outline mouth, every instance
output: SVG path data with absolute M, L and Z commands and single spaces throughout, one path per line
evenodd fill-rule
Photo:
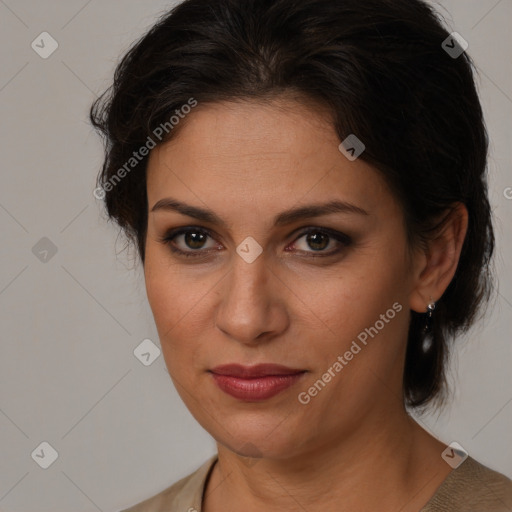
M 224 392 L 237 399 L 244 401 L 262 401 L 270 398 L 287 389 L 299 381 L 308 370 L 290 368 L 285 366 L 268 363 L 249 367 L 236 364 L 231 364 L 218 366 L 209 371 L 218 387 Z

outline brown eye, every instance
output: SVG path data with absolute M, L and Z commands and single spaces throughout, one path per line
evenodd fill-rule
M 205 243 L 209 238 L 213 239 L 208 231 L 199 228 L 190 227 L 171 230 L 159 241 L 169 246 L 172 252 L 188 257 L 203 257 L 216 246 L 205 247 Z
M 195 249 L 200 249 L 203 247 L 205 240 L 207 236 L 203 233 L 191 231 L 183 234 L 183 239 L 188 248 Z
M 296 248 L 301 252 L 308 253 L 312 256 L 328 256 L 339 253 L 341 251 L 352 244 L 352 239 L 343 233 L 337 231 L 315 228 L 302 233 L 296 240 L 293 245 Z M 304 239 L 304 243 L 298 243 L 300 239 Z M 330 246 L 332 250 L 325 250 L 329 248 Z
M 329 244 L 329 236 L 323 233 L 310 233 L 306 235 L 306 241 L 309 246 L 310 247 L 315 250 L 322 250 L 326 248 Z

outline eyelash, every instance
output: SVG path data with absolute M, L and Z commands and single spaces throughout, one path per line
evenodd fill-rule
M 173 229 L 166 233 L 164 237 L 159 238 L 159 242 L 169 246 L 170 250 L 174 253 L 189 258 L 197 258 L 204 257 L 206 253 L 212 251 L 211 249 L 205 251 L 201 249 L 188 251 L 183 251 L 174 246 L 171 242 L 179 235 L 190 233 L 197 233 L 205 235 L 213 239 L 211 232 L 203 228 L 189 226 L 191 227 Z M 300 232 L 294 242 L 306 235 L 313 233 L 318 234 L 324 234 L 340 243 L 342 247 L 326 253 L 318 253 L 306 251 L 301 251 L 310 255 L 307 257 L 328 257 L 337 254 L 352 244 L 352 240 L 349 236 L 337 231 L 325 228 L 310 227 Z

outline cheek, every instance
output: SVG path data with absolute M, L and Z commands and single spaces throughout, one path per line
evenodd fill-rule
M 186 277 L 186 273 L 177 265 L 173 264 L 165 248 L 157 246 L 151 242 L 146 249 L 145 278 L 146 293 L 158 328 L 162 330 L 169 330 L 195 305 L 196 286 Z
M 167 274 L 155 271 L 145 278 L 148 299 L 152 311 L 160 342 L 163 357 L 168 371 L 172 378 L 179 383 L 185 382 L 187 364 L 186 349 L 190 350 L 190 344 L 179 343 L 186 331 L 187 319 L 184 311 L 187 306 L 187 299 L 179 293 L 180 287 L 175 278 L 171 280 Z
M 326 405 L 335 403 L 347 410 L 362 411 L 361 403 L 370 404 L 390 388 L 398 389 L 401 380 L 400 373 L 402 353 L 405 346 L 408 319 L 404 302 L 399 291 L 393 288 L 393 281 L 386 275 L 374 275 L 371 280 L 364 276 L 357 278 L 352 274 L 350 278 L 340 278 L 337 283 L 330 282 L 325 288 L 325 297 L 329 297 L 323 304 L 316 302 L 316 310 L 320 312 L 322 323 L 317 322 L 321 331 L 329 337 L 318 342 L 314 353 L 309 353 L 308 357 L 315 371 L 300 390 L 308 393 L 322 387 L 317 380 L 328 383 L 315 403 L 320 408 Z M 308 328 L 312 332 L 312 324 Z
M 146 255 L 145 274 L 145 283 L 147 296 L 157 327 L 160 331 L 165 328 L 172 326 L 174 313 L 176 309 L 169 306 L 176 303 L 177 293 L 178 286 L 174 279 L 170 280 L 170 273 L 165 269 L 165 265 L 154 256 L 151 251 L 147 251 Z
M 177 265 L 169 264 L 169 257 L 156 256 L 149 250 L 146 260 L 145 277 L 146 292 L 157 329 L 164 358 L 170 374 L 179 375 L 185 364 L 190 365 L 199 364 L 201 360 L 200 353 L 201 341 L 205 328 L 205 324 L 211 316 L 205 309 L 209 305 L 208 294 L 214 293 L 215 289 L 210 279 L 189 276 Z
M 388 259 L 369 256 L 358 259 L 357 264 L 349 264 L 338 267 L 336 271 L 314 276 L 303 275 L 295 289 L 296 293 L 321 322 L 326 327 L 330 327 L 332 332 L 327 334 L 339 336 L 343 339 L 355 335 L 357 331 L 373 323 L 392 306 L 394 302 L 403 300 L 403 271 L 398 271 L 400 264 L 392 262 Z
M 146 292 L 160 339 L 161 346 L 165 356 L 170 347 L 167 340 L 173 337 L 182 327 L 186 310 L 190 309 L 187 293 L 182 293 L 183 289 L 188 290 L 183 286 L 182 279 L 177 271 L 165 263 L 165 259 L 158 255 L 156 250 L 149 249 L 146 254 L 145 273 L 145 280 Z
M 301 295 L 309 298 L 308 302 L 315 314 L 320 331 L 332 342 L 325 345 L 325 349 L 320 357 L 326 369 L 335 361 L 338 355 L 344 355 L 352 346 L 356 352 L 358 344 L 361 349 L 355 357 L 347 356 L 358 363 L 351 363 L 344 373 L 357 380 L 365 375 L 366 371 L 359 375 L 361 366 L 369 366 L 379 374 L 386 374 L 390 367 L 395 365 L 403 347 L 407 329 L 407 285 L 405 280 L 403 262 L 398 256 L 398 250 L 380 246 L 379 250 L 367 251 L 364 256 L 357 259 L 357 263 L 339 267 L 336 273 L 313 283 L 311 279 L 305 279 L 301 285 Z

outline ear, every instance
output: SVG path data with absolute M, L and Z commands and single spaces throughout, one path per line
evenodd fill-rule
M 438 301 L 449 285 L 456 271 L 468 226 L 468 212 L 466 206 L 459 202 L 453 205 L 453 209 L 448 215 L 439 231 L 434 238 L 428 241 L 426 248 L 418 250 L 414 258 L 413 288 L 410 297 L 410 309 L 420 313 L 426 312 L 428 303 L 432 300 Z

